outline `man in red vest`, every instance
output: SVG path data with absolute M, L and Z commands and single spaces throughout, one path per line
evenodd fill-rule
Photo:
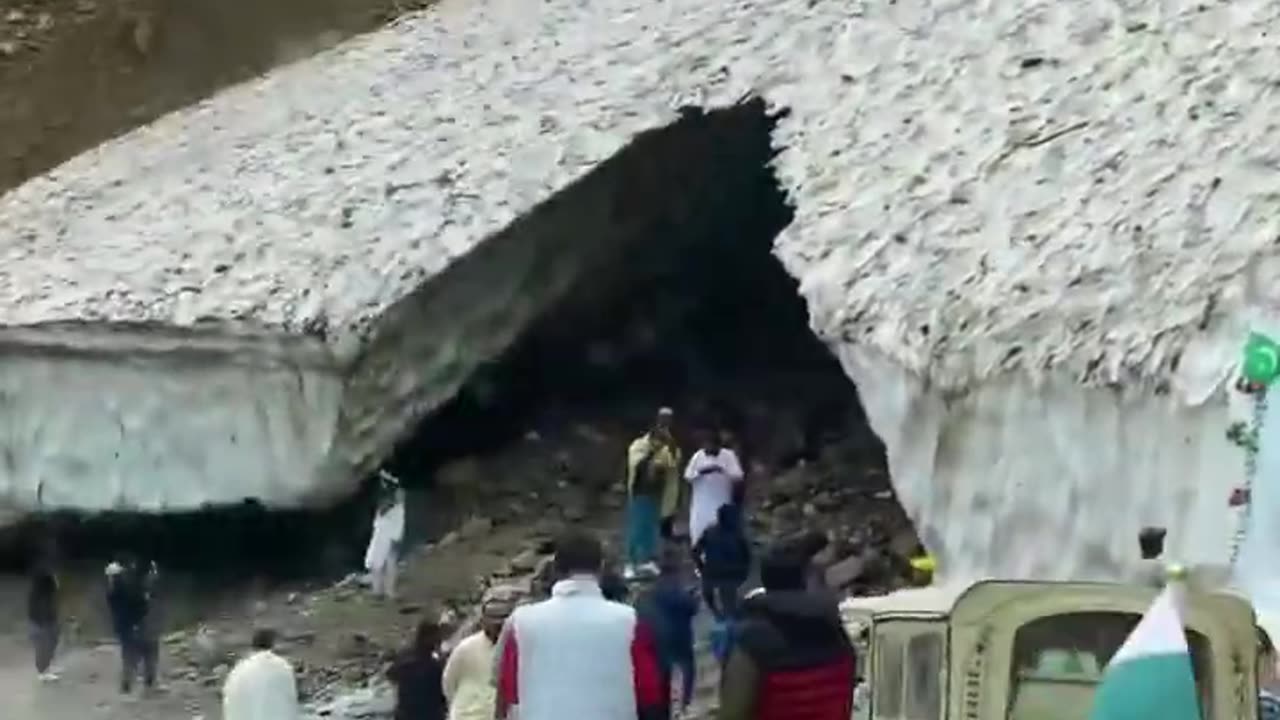
M 770 550 L 761 561 L 760 575 L 764 590 L 746 597 L 722 679 L 719 720 L 848 720 L 852 710 L 852 695 L 855 684 L 855 652 L 841 621 L 835 595 L 825 591 L 811 591 L 806 588 L 806 556 L 795 548 L 786 545 Z

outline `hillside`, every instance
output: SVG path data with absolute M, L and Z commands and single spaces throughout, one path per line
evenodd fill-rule
M 430 4 L 427 0 L 106 0 L 0 0 L 0 193 L 49 169 L 84 150 L 175 109 L 197 102 L 219 89 L 375 28 L 400 14 Z

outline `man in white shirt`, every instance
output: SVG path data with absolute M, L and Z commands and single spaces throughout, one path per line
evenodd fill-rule
M 703 446 L 690 460 L 685 472 L 685 478 L 692 486 L 689 527 L 690 544 L 695 546 L 704 531 L 715 522 L 719 508 L 732 502 L 735 485 L 743 480 L 744 473 L 736 453 L 722 445 L 719 433 L 710 432 L 705 435 Z
M 260 629 L 254 633 L 252 643 L 254 651 L 236 664 L 227 677 L 223 689 L 223 720 L 298 720 L 300 714 L 294 670 L 289 662 L 273 652 L 276 633 L 268 629 Z
M 368 572 L 372 590 L 375 595 L 390 598 L 394 598 L 399 557 L 405 529 L 405 493 L 393 476 L 383 470 L 382 475 L 384 484 L 373 524 L 373 530 L 365 558 L 365 567 Z

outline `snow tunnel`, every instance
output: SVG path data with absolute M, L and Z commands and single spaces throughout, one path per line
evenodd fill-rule
M 585 422 L 604 422 L 620 433 L 639 433 L 658 405 L 676 407 L 683 443 L 692 449 L 698 433 L 717 427 L 737 436 L 745 456 L 773 475 L 839 444 L 851 483 L 866 482 L 871 491 L 889 490 L 883 449 L 867 424 L 854 387 L 829 349 L 814 335 L 797 284 L 773 255 L 773 240 L 792 219 L 792 210 L 772 170 L 771 133 L 778 119 L 760 99 L 714 109 L 684 108 L 672 124 L 640 133 L 624 149 L 475 248 L 392 309 L 346 380 L 338 440 L 372 450 L 366 470 L 383 462 L 411 488 L 410 532 L 420 539 L 440 535 L 447 509 L 435 482 L 441 469 L 462 458 L 498 453 L 530 434 Z M 157 548 L 162 564 L 199 571 L 283 574 L 337 573 L 358 564 L 370 509 L 368 487 L 338 495 L 321 508 L 272 509 L 258 497 L 193 512 L 68 514 L 56 521 L 56 533 L 69 555 L 100 556 L 106 548 Z M 621 457 L 607 457 L 587 471 L 598 488 L 620 479 Z M 408 392 L 387 391 L 403 373 L 430 380 Z M 25 529 L 24 554 L 51 527 L 45 520 Z

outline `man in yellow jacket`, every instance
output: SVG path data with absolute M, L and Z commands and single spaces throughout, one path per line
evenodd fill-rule
M 665 527 L 669 536 L 670 525 L 679 509 L 681 482 L 680 466 L 681 454 L 670 431 L 674 413 L 670 408 L 661 408 L 658 413 L 652 429 L 632 442 L 628 450 L 627 479 L 628 502 L 626 523 L 627 556 L 626 577 L 631 578 L 641 571 L 656 575 L 657 569 L 655 562 L 661 528 Z

